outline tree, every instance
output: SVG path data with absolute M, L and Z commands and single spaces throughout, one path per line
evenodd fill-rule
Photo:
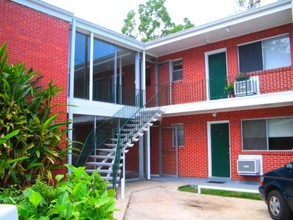
M 0 187 L 6 187 L 10 185 L 16 184 L 21 187 L 29 186 L 39 176 L 44 180 L 52 180 L 52 170 L 57 169 L 66 157 L 67 150 L 59 146 L 64 142 L 67 142 L 65 138 L 68 122 L 58 121 L 58 112 L 54 113 L 52 108 L 56 107 L 52 103 L 53 98 L 57 96 L 62 89 L 50 82 L 46 86 L 41 84 L 42 75 L 32 70 L 27 70 L 23 63 L 14 65 L 8 64 L 8 57 L 5 43 L 0 49 Z
M 261 4 L 261 0 L 237 0 L 236 2 L 237 6 L 244 9 L 245 10 L 249 10 L 253 9 L 257 7 Z
M 124 25 L 122 28 L 122 33 L 136 39 L 139 38 L 141 41 L 146 42 L 163 36 L 190 28 L 194 26 L 188 18 L 184 18 L 183 21 L 185 23 L 176 25 L 171 19 L 167 10 L 164 4 L 166 0 L 149 0 L 144 4 L 140 4 L 138 10 L 138 19 L 137 14 L 133 9 L 128 13 L 126 19 L 124 19 Z

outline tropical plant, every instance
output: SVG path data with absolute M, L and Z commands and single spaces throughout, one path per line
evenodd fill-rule
M 234 84 L 235 83 L 231 82 L 227 84 L 224 88 L 225 93 L 230 96 L 234 96 Z
M 236 81 L 244 81 L 249 79 L 251 77 L 246 73 L 239 73 L 235 78 Z
M 26 188 L 23 192 L 10 188 L 0 190 L 0 203 L 4 202 L 16 205 L 18 209 L 19 219 L 44 220 L 55 219 L 65 220 L 81 219 L 88 220 L 105 219 L 109 220 L 114 219 L 113 212 L 116 211 L 115 206 L 115 193 L 113 189 L 107 190 L 108 183 L 103 180 L 98 172 L 99 171 L 94 171 L 91 175 L 87 174 L 84 167 L 80 167 L 76 168 L 71 165 L 64 165 L 71 171 L 67 174 L 67 178 L 62 182 L 64 175 L 56 175 L 56 186 L 49 186 L 38 178 L 35 184 L 30 187 Z
M 53 98 L 57 96 L 62 89 L 50 82 L 47 86 L 43 86 L 42 75 L 32 70 L 27 70 L 24 64 L 18 64 L 12 65 L 8 64 L 8 54 L 6 48 L 6 43 L 0 47 L 0 137 L 2 138 L 0 144 L 0 187 L 6 187 L 13 184 L 17 184 L 20 188 L 32 184 L 38 176 L 48 181 L 52 180 L 52 171 L 58 168 L 59 164 L 63 162 L 66 156 L 66 148 L 67 141 L 65 135 L 67 131 L 68 121 L 62 121 L 58 118 L 59 112 L 54 113 L 53 108 L 56 106 L 52 104 Z M 3 138 L 12 134 L 10 138 Z M 61 147 L 62 143 L 65 147 Z

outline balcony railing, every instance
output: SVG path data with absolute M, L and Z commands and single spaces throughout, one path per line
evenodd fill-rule
M 110 84 L 106 82 L 103 82 L 95 80 L 93 83 L 93 101 L 98 101 L 111 103 L 118 104 L 131 105 L 133 106 L 137 104 L 135 102 L 136 100 L 137 89 L 124 86 Z M 75 98 L 89 99 L 89 82 L 85 83 L 84 85 L 82 80 L 75 80 L 75 84 L 74 93 Z
M 249 79 L 236 83 L 235 76 L 228 76 L 224 78 L 219 78 L 211 80 L 204 79 L 186 83 L 182 82 L 162 83 L 158 85 L 158 89 L 160 92 L 157 98 L 159 106 L 205 101 L 207 100 L 220 99 L 231 97 L 225 89 L 228 84 L 232 83 L 234 88 L 233 92 L 234 92 L 233 96 L 239 97 L 240 96 L 257 95 L 289 91 L 293 91 L 293 69 L 291 66 L 285 68 L 263 71 L 248 73 Z

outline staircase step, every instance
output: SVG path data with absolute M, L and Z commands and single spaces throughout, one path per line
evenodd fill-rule
M 117 145 L 116 143 L 105 143 L 107 144 L 103 144 L 106 146 L 115 148 Z
M 90 155 L 90 158 L 97 159 L 112 159 L 116 156 L 114 154 L 112 155 Z
M 96 150 L 103 152 L 114 152 L 117 150 L 114 148 L 99 148 Z
M 111 167 L 115 164 L 114 163 L 102 162 L 88 162 L 85 164 L 90 165 L 100 166 L 99 167 L 101 166 L 106 167 Z
M 104 180 L 112 182 L 113 178 L 112 176 L 106 176 L 102 177 Z M 118 176 L 117 175 L 116 182 L 118 182 L 120 177 Z M 111 183 L 111 185 L 112 185 L 112 184 Z

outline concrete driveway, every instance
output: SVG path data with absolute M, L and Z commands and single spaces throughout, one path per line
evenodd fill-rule
M 213 219 L 221 220 L 222 219 L 256 219 L 261 220 L 266 219 L 270 219 L 265 203 L 261 201 L 250 200 L 246 199 L 230 198 L 216 196 L 193 194 L 195 193 L 180 192 L 176 189 L 181 185 L 177 183 L 159 183 L 155 184 L 152 182 L 151 184 L 141 185 L 139 186 L 128 195 L 128 205 L 125 210 L 124 217 L 125 220 L 148 220 L 152 219 L 157 220 L 170 220 Z

